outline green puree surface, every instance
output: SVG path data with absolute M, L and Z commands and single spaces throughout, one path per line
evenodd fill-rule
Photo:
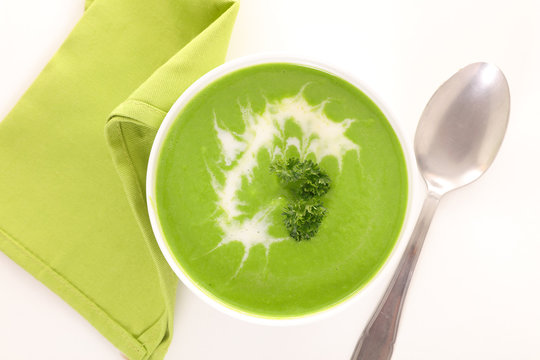
M 361 91 L 347 82 L 323 71 L 292 64 L 275 63 L 251 66 L 231 73 L 215 81 L 201 91 L 187 104 L 173 124 L 161 148 L 156 179 L 156 207 L 163 234 L 173 255 L 182 269 L 201 290 L 231 308 L 260 317 L 279 318 L 296 317 L 320 311 L 339 303 L 359 290 L 377 273 L 393 248 L 401 229 L 407 205 L 407 170 L 401 146 L 392 128 L 379 108 Z M 248 246 L 234 239 L 223 242 L 225 232 L 219 221 L 226 215 L 220 204 L 215 184 L 224 184 L 227 171 L 238 165 L 238 157 L 227 163 L 215 124 L 238 138 L 246 129 L 245 113 L 248 108 L 254 116 L 277 111 L 267 105 L 300 96 L 334 123 L 353 119 L 343 135 L 358 146 L 358 151 L 347 151 L 342 158 L 341 169 L 337 157 L 327 155 L 320 160 L 320 166 L 332 179 L 332 187 L 323 199 L 327 212 L 316 236 L 306 241 L 295 241 L 289 237 L 283 224 L 281 212 L 286 203 L 285 191 L 269 168 L 273 155 L 265 148 L 256 153 L 256 165 L 249 176 L 243 176 L 240 189 L 236 194 L 241 212 L 231 221 L 240 223 L 252 217 L 263 208 L 270 208 L 268 232 L 276 241 L 269 244 L 255 242 Z M 282 134 L 286 138 L 302 138 L 302 130 L 289 118 Z M 276 140 L 275 145 L 283 150 L 286 157 L 301 156 L 297 148 Z M 318 160 L 308 151 L 305 158 Z M 238 155 L 247 148 L 238 147 Z

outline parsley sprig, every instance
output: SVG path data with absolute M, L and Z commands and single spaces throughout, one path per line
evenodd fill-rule
M 273 162 L 270 167 L 270 171 L 276 174 L 279 179 L 282 186 L 289 190 L 291 196 L 287 205 L 282 213 L 284 220 L 284 224 L 290 235 L 295 241 L 308 240 L 315 236 L 324 217 L 327 211 L 323 204 L 321 199 L 330 189 L 331 181 L 328 175 L 314 162 L 310 160 L 303 160 L 293 157 L 288 159 L 278 159 Z

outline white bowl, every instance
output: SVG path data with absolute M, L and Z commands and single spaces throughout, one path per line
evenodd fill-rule
M 348 306 L 364 292 L 378 279 L 380 274 L 394 256 L 402 240 L 405 231 L 409 226 L 413 177 L 412 159 L 409 146 L 397 124 L 382 101 L 367 87 L 349 75 L 330 66 L 311 60 L 291 56 L 270 54 L 260 54 L 240 58 L 228 62 L 212 70 L 193 83 L 175 102 L 163 120 L 155 139 L 152 147 L 147 170 L 146 185 L 146 196 L 149 215 L 153 231 L 162 253 L 170 266 L 184 284 L 205 302 L 224 313 L 236 318 L 259 324 L 274 325 L 290 325 L 301 324 L 328 316 Z M 406 212 L 400 234 L 393 249 L 380 269 L 366 284 L 345 299 L 329 308 L 318 312 L 291 318 L 275 319 L 240 311 L 229 306 L 209 293 L 194 282 L 173 255 L 167 244 L 158 218 L 154 200 L 157 168 L 160 151 L 163 143 L 173 123 L 183 108 L 195 95 L 209 84 L 227 74 L 242 68 L 265 63 L 288 63 L 301 65 L 321 70 L 334 75 L 345 80 L 359 89 L 369 97 L 379 108 L 387 118 L 398 138 L 404 154 L 408 176 L 408 195 Z

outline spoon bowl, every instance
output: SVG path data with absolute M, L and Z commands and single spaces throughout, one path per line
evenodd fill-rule
M 459 71 L 442 85 L 434 94 L 428 103 L 421 117 L 416 133 L 414 147 L 418 165 L 430 190 L 441 194 L 470 183 L 482 175 L 492 163 L 502 142 L 507 126 L 510 108 L 509 88 L 503 73 L 495 65 L 487 63 L 474 63 Z

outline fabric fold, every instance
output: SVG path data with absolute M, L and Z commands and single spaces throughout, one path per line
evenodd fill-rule
M 88 0 L 86 12 L 67 39 L 36 80 L 0 125 L 0 249 L 75 308 L 130 359 L 162 359 L 171 341 L 174 303 L 177 279 L 164 260 L 153 237 L 146 210 L 144 187 L 147 160 L 153 139 L 165 114 L 177 97 L 196 79 L 224 60 L 238 5 L 235 1 L 203 0 L 165 0 L 151 4 L 143 0 Z

